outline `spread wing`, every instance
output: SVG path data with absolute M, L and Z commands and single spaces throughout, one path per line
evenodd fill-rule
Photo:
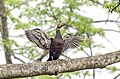
M 28 39 L 32 42 L 36 44 L 37 46 L 45 50 L 46 50 L 50 48 L 50 43 L 51 41 L 50 40 L 45 33 L 40 30 L 41 29 L 35 28 L 37 29 L 29 30 L 25 31 L 25 34 Z
M 66 35 L 68 36 L 63 37 L 64 42 L 64 46 L 63 51 L 65 51 L 70 48 L 72 49 L 80 46 L 80 42 L 83 42 L 84 40 L 84 38 L 79 36 L 70 35 Z

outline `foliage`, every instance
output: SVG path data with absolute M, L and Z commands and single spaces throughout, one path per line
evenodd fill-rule
M 106 69 L 111 71 L 113 73 L 117 71 L 119 69 L 117 67 L 113 66 L 108 66 L 110 67 L 106 67 Z
M 118 0 L 114 0 L 111 2 L 106 2 L 105 6 L 102 7 L 105 8 L 109 10 L 109 12 L 112 11 L 110 10 L 117 6 L 117 4 L 120 4 L 120 2 Z M 114 11 L 118 13 L 119 13 L 120 9 L 120 7 L 117 7 Z

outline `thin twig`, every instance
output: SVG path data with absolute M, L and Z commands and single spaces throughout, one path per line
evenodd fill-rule
M 91 42 L 89 42 L 89 45 L 91 56 L 93 56 L 92 49 Z M 91 38 L 89 34 L 87 32 L 87 36 L 90 41 L 91 39 Z
M 35 46 L 26 46 L 28 47 L 24 47 L 13 49 L 10 51 L 15 51 L 20 50 L 29 49 Z
M 17 56 L 14 55 L 16 54 L 12 54 L 13 57 L 18 60 L 22 62 L 22 63 L 26 63 L 26 62 L 22 60 L 22 59 L 17 57 Z
M 83 48 L 82 46 L 81 49 L 87 56 L 90 56 Z
M 120 23 L 120 21 L 108 20 L 97 20 L 99 21 L 94 21 L 94 23 L 106 22 L 111 22 Z
M 104 38 L 112 45 L 115 50 L 117 50 L 117 49 L 113 43 L 106 37 Z
M 53 15 L 55 14 L 51 11 L 51 13 L 48 8 L 47 9 L 48 5 L 44 4 L 46 7 L 45 6 L 46 10 L 50 13 L 49 14 L 55 21 L 60 22 L 62 21 L 58 20 L 60 19 L 55 16 L 57 15 Z
M 91 1 L 94 3 L 99 4 L 99 5 L 104 6 L 104 4 L 103 4 L 98 1 L 90 0 Z
M 113 79 L 117 79 L 120 75 L 120 72 L 118 75 L 113 78 Z
M 87 75 L 88 71 L 86 71 L 83 77 L 83 79 L 85 79 L 86 75 Z
M 46 50 L 42 52 L 44 54 L 41 54 L 40 58 L 39 58 L 36 60 L 42 61 L 42 60 L 49 52 L 49 50 Z
M 30 0 L 24 0 L 26 1 L 22 2 L 18 5 L 9 10 L 10 11 L 11 11 L 20 6 L 28 2 Z
M 120 31 L 115 30 L 111 29 L 102 29 L 106 31 L 111 31 L 115 32 L 120 33 Z
M 89 45 L 91 56 L 93 56 L 92 47 L 91 42 L 89 42 Z M 93 69 L 93 79 L 95 79 L 95 69 Z M 87 32 L 87 36 L 90 41 L 91 39 L 91 38 L 89 34 Z
M 114 10 L 116 10 L 120 4 L 120 0 L 119 0 L 118 4 L 111 10 L 111 14 Z
M 71 59 L 71 58 L 63 54 L 60 54 L 66 58 Z
M 27 56 L 22 55 L 18 53 L 14 53 L 21 56 L 30 60 Z

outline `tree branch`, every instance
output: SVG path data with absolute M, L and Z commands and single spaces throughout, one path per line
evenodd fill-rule
M 54 61 L 40 62 L 27 63 L 23 64 L 8 64 L 0 65 L 0 79 L 11 78 L 29 77 L 33 76 L 44 75 L 48 75 L 48 74 L 50 75 L 55 74 L 55 75 L 59 73 L 68 72 L 76 71 L 80 70 L 91 69 L 99 68 L 103 68 L 107 66 L 115 63 L 120 62 L 120 50 L 118 51 L 117 51 L 109 53 L 103 55 L 93 56 L 85 57 L 81 58 L 71 59 L 58 60 Z
M 120 75 L 120 72 L 118 75 L 113 78 L 113 79 L 117 79 Z
M 103 4 L 98 1 L 90 0 L 91 1 L 96 4 L 103 6 L 105 5 Z
M 110 31 L 120 33 L 120 31 L 112 29 L 103 29 L 106 31 Z
M 118 4 L 110 11 L 111 13 L 115 10 L 120 6 L 120 0 L 119 0 Z
M 94 21 L 94 23 L 106 22 L 111 22 L 120 23 L 120 21 L 108 20 L 101 20 L 97 21 Z
M 14 55 L 16 54 L 12 54 L 13 57 L 18 60 L 22 62 L 23 63 L 24 63 L 26 62 L 16 56 Z

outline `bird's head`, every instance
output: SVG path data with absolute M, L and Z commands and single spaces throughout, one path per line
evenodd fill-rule
M 66 25 L 67 24 L 61 22 L 57 24 L 57 29 L 60 29 L 61 27 Z

